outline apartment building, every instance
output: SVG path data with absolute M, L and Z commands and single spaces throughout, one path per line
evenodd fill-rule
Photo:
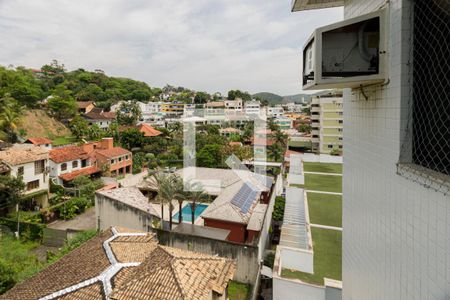
M 24 197 L 32 201 L 36 206 L 43 207 L 49 206 L 48 205 L 49 174 L 48 169 L 49 164 L 48 162 L 49 154 L 48 150 L 38 146 L 26 144 L 17 144 L 0 151 L 0 161 L 2 168 L 7 172 L 2 172 L 2 174 L 7 174 L 14 177 L 21 177 L 25 185 Z
M 348 86 L 343 91 L 345 150 L 343 172 L 343 300 L 356 299 L 448 299 L 450 295 L 449 285 L 450 269 L 449 217 L 450 205 L 450 146 L 448 135 L 448 126 L 450 118 L 448 94 L 449 87 L 448 72 L 446 66 L 450 65 L 448 38 L 450 34 L 450 10 L 447 1 L 401 0 L 383 0 L 305 1 L 295 0 L 293 4 L 293 11 L 344 5 L 344 22 L 352 22 L 351 18 L 357 17 L 361 21 L 370 13 L 383 14 L 383 18 L 374 19 L 381 26 L 382 48 L 377 54 L 381 55 L 380 66 L 384 71 L 383 80 L 377 84 L 363 85 L 355 81 L 353 89 Z M 347 82 L 352 78 L 344 78 Z
M 184 111 L 184 108 L 185 104 L 181 102 L 173 101 L 175 102 L 165 102 L 161 103 L 160 110 L 161 113 L 163 113 L 168 116 L 179 116 L 183 115 Z
M 270 118 L 276 118 L 284 115 L 284 110 L 282 106 L 280 105 L 276 105 L 278 106 L 268 106 L 267 109 L 267 116 Z
M 242 112 L 243 110 L 243 100 L 239 98 L 238 98 L 234 100 L 226 100 L 224 101 L 225 109 L 226 112 Z
M 317 96 L 312 99 L 311 106 L 312 150 L 319 153 L 330 153 L 334 151 L 342 151 L 343 145 L 343 102 L 342 93 L 338 92 L 334 92 L 329 94 Z
M 255 100 L 250 100 L 252 101 L 246 101 L 244 104 L 244 111 L 246 115 L 260 115 L 261 111 L 261 104 L 259 101 Z

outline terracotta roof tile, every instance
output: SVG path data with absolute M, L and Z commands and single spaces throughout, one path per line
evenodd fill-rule
M 70 286 L 98 275 L 110 265 L 103 248 L 102 243 L 111 236 L 111 231 L 107 230 L 98 236 L 94 237 L 78 248 L 74 250 L 62 258 L 45 269 L 24 282 L 18 284 L 12 289 L 0 296 L 0 299 L 17 300 L 28 300 L 40 298 Z
M 79 176 L 86 176 L 101 172 L 101 170 L 96 166 L 92 166 L 84 168 L 72 172 L 63 174 L 59 176 L 59 177 L 65 181 L 70 181 L 74 179 Z
M 212 290 L 222 295 L 228 285 L 228 281 L 232 279 L 236 266 L 234 262 L 230 260 L 214 256 L 168 247 L 158 246 L 140 266 L 135 268 L 134 272 L 130 273 L 127 279 L 127 283 L 114 289 L 109 298 L 118 300 L 127 299 L 206 299 Z
M 81 146 L 66 146 L 68 147 L 64 147 L 50 150 L 50 159 L 56 163 L 60 163 L 80 159 L 86 159 L 90 156 L 89 155 Z
M 120 269 L 111 280 L 112 292 L 107 296 L 112 299 L 203 299 L 208 297 L 212 290 L 222 295 L 234 274 L 236 266 L 232 260 L 173 248 L 156 245 L 155 235 L 149 234 L 137 235 L 124 228 L 117 228 L 114 239 L 108 243 L 103 243 L 113 235 L 110 229 L 90 240 L 31 278 L 17 285 L 6 293 L 0 296 L 0 299 L 23 300 L 41 298 L 57 292 L 63 294 L 56 299 L 68 300 L 83 299 L 105 299 L 104 292 L 105 288 L 99 278 L 104 281 L 105 272 L 111 265 L 107 257 L 104 246 L 109 244 L 113 252 L 112 254 L 120 262 L 143 262 L 139 265 Z M 78 288 L 73 286 L 81 283 L 86 286 Z
M 147 124 L 141 124 L 140 126 L 139 124 L 139 129 L 142 133 L 143 132 L 145 137 L 152 137 L 161 135 L 162 133 L 151 126 Z
M 84 118 L 95 120 L 109 120 L 117 118 L 114 112 L 104 112 L 100 109 L 94 109 L 89 112 L 83 115 Z
M 97 282 L 86 287 L 76 290 L 73 292 L 62 296 L 56 299 L 61 300 L 81 300 L 79 299 L 88 300 L 101 300 L 105 299 L 104 294 L 103 286 L 101 282 Z
M 38 145 L 52 144 L 52 140 L 47 138 L 29 138 L 26 140 L 33 144 L 40 146 Z
M 23 144 L 21 145 L 15 145 L 0 152 L 0 160 L 2 160 L 6 163 L 10 165 L 18 165 L 40 160 L 48 159 L 49 154 L 48 150 L 46 150 L 40 147 L 32 145 Z
M 95 103 L 92 101 L 79 101 L 77 102 L 78 108 L 86 108 L 90 105 Z
M 131 152 L 121 147 L 114 147 L 110 149 L 98 150 L 96 150 L 96 153 L 105 157 L 109 158 L 113 158 L 119 156 L 125 155 L 127 154 L 131 154 Z

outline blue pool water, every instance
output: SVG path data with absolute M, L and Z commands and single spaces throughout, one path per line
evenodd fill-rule
M 191 223 L 192 221 L 192 212 L 190 204 L 188 204 L 183 207 L 181 212 L 182 214 L 182 221 Z M 194 215 L 194 220 L 196 220 L 201 214 L 208 206 L 209 205 L 201 204 L 197 204 Z M 174 215 L 173 216 L 173 221 L 174 221 L 178 222 L 179 214 L 179 212 L 178 212 Z

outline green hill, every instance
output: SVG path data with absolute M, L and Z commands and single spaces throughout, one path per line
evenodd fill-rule
M 283 97 L 279 95 L 273 93 L 265 92 L 261 92 L 253 95 L 253 97 L 257 97 L 263 100 L 265 100 L 271 105 L 280 104 L 282 101 Z

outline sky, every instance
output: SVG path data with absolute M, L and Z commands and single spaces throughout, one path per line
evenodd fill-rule
M 264 91 L 285 95 L 301 93 L 300 75 L 301 51 L 304 43 L 315 28 L 342 20 L 343 8 L 337 8 L 291 13 L 289 0 L 87 0 L 0 0 L 0 65 L 6 66 L 10 65 L 37 68 L 55 59 L 65 64 L 68 70 L 83 68 L 87 70 L 102 69 L 107 75 L 131 78 L 147 82 L 151 86 L 161 87 L 167 84 L 213 93 L 218 91 L 223 93 L 231 89 L 239 89 L 254 93 Z

